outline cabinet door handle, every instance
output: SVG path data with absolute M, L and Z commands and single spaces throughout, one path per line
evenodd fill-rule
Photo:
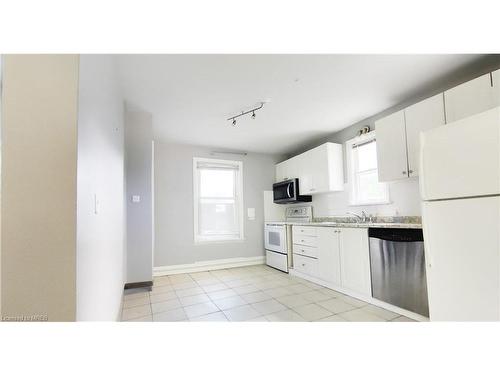
M 402 171 L 402 174 L 405 175 L 408 173 L 406 171 Z
M 413 172 L 413 170 L 409 170 L 409 174 L 412 174 Z

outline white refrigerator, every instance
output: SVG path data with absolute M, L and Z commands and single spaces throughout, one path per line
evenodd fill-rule
M 500 321 L 500 107 L 477 115 L 421 133 L 420 152 L 420 190 L 422 198 L 422 209 L 430 319 L 432 321 Z

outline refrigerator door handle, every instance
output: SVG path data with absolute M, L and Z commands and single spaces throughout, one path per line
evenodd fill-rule
M 419 158 L 419 170 L 418 168 L 419 174 L 420 193 L 423 201 L 424 199 L 425 201 L 427 194 L 426 195 L 425 183 L 425 179 L 424 160 L 425 138 L 423 133 L 421 131 L 420 136 L 420 140 L 419 145 L 420 143 L 419 149 L 420 147 Z

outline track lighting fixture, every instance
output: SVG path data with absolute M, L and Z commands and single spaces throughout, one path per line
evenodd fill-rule
M 254 108 L 247 111 L 243 111 L 239 114 L 231 117 L 226 120 L 232 120 L 232 126 L 235 126 L 236 124 L 236 118 L 252 113 L 251 118 L 255 120 L 256 116 L 255 112 L 263 108 L 263 107 L 265 103 L 263 102 L 261 102 L 259 107 Z

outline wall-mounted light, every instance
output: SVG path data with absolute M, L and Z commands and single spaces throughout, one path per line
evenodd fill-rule
M 255 112 L 263 108 L 263 107 L 265 103 L 261 101 L 260 106 L 254 108 L 247 111 L 243 111 L 239 114 L 231 117 L 226 120 L 232 120 L 232 126 L 235 126 L 236 124 L 236 118 L 252 113 L 251 118 L 255 120 L 256 116 Z

